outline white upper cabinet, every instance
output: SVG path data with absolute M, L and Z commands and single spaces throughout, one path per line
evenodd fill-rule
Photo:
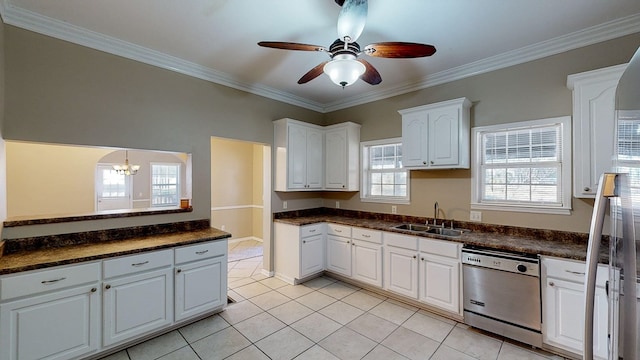
M 275 191 L 322 190 L 323 173 L 323 151 L 324 135 L 321 127 L 289 119 L 282 119 L 274 122 L 275 139 L 275 162 L 276 166 Z
M 471 102 L 465 98 L 461 98 L 448 101 L 411 108 L 398 111 L 402 116 L 403 166 L 412 169 L 441 169 L 470 168 L 470 112 Z
M 350 122 L 325 127 L 325 189 L 329 190 L 344 191 L 359 191 L 359 155 L 360 125 Z
M 573 154 L 574 174 L 573 195 L 578 198 L 594 198 L 600 176 L 603 172 L 611 170 L 614 153 L 615 119 L 615 93 L 618 82 L 627 65 L 624 64 L 577 74 L 569 75 L 567 79 L 567 87 L 573 90 Z
M 274 148 L 275 191 L 316 191 L 321 190 L 346 191 L 359 191 L 359 151 L 360 125 L 349 122 L 323 127 L 286 118 L 274 121 Z

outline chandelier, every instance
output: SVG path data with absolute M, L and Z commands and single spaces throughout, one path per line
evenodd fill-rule
M 130 165 L 129 163 L 128 156 L 128 152 L 129 151 L 125 150 L 125 164 L 113 165 L 113 169 L 120 175 L 135 175 L 141 167 L 138 165 Z

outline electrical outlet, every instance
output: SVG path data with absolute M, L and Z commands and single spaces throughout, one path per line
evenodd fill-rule
M 470 211 L 470 221 L 479 222 L 483 221 L 482 220 L 482 213 L 479 211 Z
M 338 209 L 340 208 L 340 203 L 341 202 L 337 201 L 335 203 L 335 208 Z
M 397 206 L 391 206 L 391 213 L 393 214 L 397 214 Z
M 224 231 L 225 231 L 225 225 L 221 225 L 221 230 Z
M 288 204 L 287 201 L 283 201 L 282 206 L 283 209 L 287 209 L 288 208 Z

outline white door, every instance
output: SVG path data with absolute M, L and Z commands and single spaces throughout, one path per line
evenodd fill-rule
M 460 116 L 458 107 L 433 110 L 429 115 L 428 133 L 429 145 L 428 143 L 429 160 L 429 164 L 434 166 L 449 165 L 457 165 L 459 162 L 458 147 L 459 125 L 459 118 Z
M 385 249 L 384 274 L 384 283 L 387 290 L 416 299 L 418 298 L 418 268 L 417 251 L 387 246 Z
M 226 303 L 226 292 L 222 293 L 222 285 L 227 272 L 223 269 L 228 265 L 223 263 L 224 257 L 220 257 L 183 265 L 177 266 L 175 278 L 175 320 L 178 321 L 213 309 Z
M 306 152 L 307 156 L 306 175 L 308 188 L 315 189 L 320 189 L 323 187 L 324 165 L 323 157 L 324 149 L 324 136 L 323 131 L 314 129 L 307 129 L 307 141 Z
M 420 280 L 419 289 L 419 300 L 426 303 L 457 314 L 461 314 L 460 307 L 460 291 L 459 287 L 460 283 L 460 262 L 456 260 L 452 260 L 444 258 L 420 253 L 419 276 Z
M 421 113 L 417 114 L 404 115 L 402 121 L 402 144 L 403 156 L 402 160 L 404 166 L 425 166 L 427 157 L 427 146 L 426 142 L 427 132 L 427 114 Z
M 0 326 L 3 330 L 0 336 L 0 359 L 5 360 L 32 359 L 52 359 L 59 360 L 77 358 L 96 351 L 99 345 L 99 301 L 96 283 L 39 296 L 30 297 L 0 305 Z
M 353 240 L 352 245 L 352 277 L 357 280 L 380 287 L 382 286 L 382 247 L 378 244 L 370 243 L 363 241 Z
M 312 274 L 324 270 L 324 250 L 325 248 L 322 234 L 314 236 L 308 237 L 302 239 L 300 261 L 301 261 L 300 276 L 302 278 Z
M 325 188 L 330 189 L 342 189 L 346 187 L 347 169 L 347 128 L 328 131 L 325 135 L 326 161 Z
M 331 235 L 327 235 L 327 251 L 326 256 L 327 266 L 327 270 L 331 271 L 350 277 L 351 275 L 351 240 L 348 238 L 339 237 Z
M 132 209 L 131 188 L 131 176 L 121 175 L 116 172 L 111 165 L 102 164 L 98 164 L 96 175 L 96 210 L 99 211 L 107 210 Z
M 103 342 L 105 347 L 130 338 L 171 324 L 173 320 L 173 276 L 172 269 L 169 268 L 136 275 L 103 282 Z

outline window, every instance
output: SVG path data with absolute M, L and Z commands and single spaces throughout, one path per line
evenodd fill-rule
M 362 164 L 363 174 L 362 178 L 361 197 L 361 201 L 400 203 L 409 203 L 409 180 L 408 171 L 402 167 L 402 147 L 401 138 L 372 141 L 361 143 Z
M 639 209 L 640 199 L 640 111 L 633 111 L 617 110 L 616 152 L 617 157 L 615 167 L 617 172 L 630 174 L 628 176 L 633 205 L 635 209 Z
M 561 214 L 569 214 L 571 207 L 571 196 L 570 117 L 554 118 L 474 128 L 472 136 L 473 148 L 475 152 L 472 167 L 472 209 L 504 210 Z
M 179 191 L 180 165 L 178 164 L 167 164 L 151 163 L 151 205 L 155 207 L 160 206 L 178 206 L 180 195 Z

